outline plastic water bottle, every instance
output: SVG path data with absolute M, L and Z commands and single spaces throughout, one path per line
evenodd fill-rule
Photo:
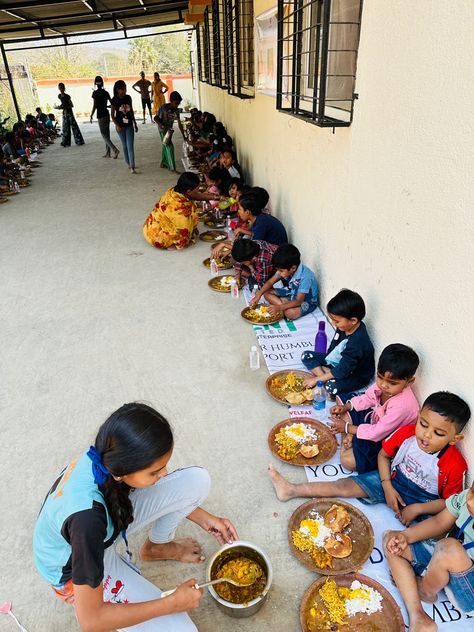
M 211 277 L 215 277 L 218 276 L 219 272 L 217 263 L 215 259 L 216 258 L 211 258 L 210 263 L 210 269 Z
M 316 419 L 321 420 L 325 419 L 326 398 L 323 383 L 322 381 L 318 380 L 314 392 L 313 408 Z
M 237 282 L 235 278 L 233 278 L 230 283 L 230 289 L 231 297 L 236 300 L 239 296 L 239 290 Z
M 327 349 L 327 336 L 325 330 L 325 321 L 319 321 L 319 327 L 315 339 L 314 351 L 318 353 L 326 353 Z
M 252 302 L 255 298 L 256 294 L 258 290 L 258 285 L 256 284 L 254 284 L 252 288 L 251 295 L 251 300 Z
M 225 229 L 228 235 L 228 238 L 232 240 L 233 238 L 233 232 L 231 224 L 231 220 L 230 217 L 227 217 L 226 221 L 226 225 Z
M 9 188 L 12 192 L 14 189 L 14 183 L 12 179 L 10 177 L 9 182 Z
M 15 190 L 18 194 L 20 191 L 20 187 L 18 182 L 15 182 L 14 185 Z
M 260 358 L 257 347 L 256 346 L 252 346 L 250 351 L 249 353 L 249 357 L 250 369 L 253 370 L 258 370 L 260 367 Z

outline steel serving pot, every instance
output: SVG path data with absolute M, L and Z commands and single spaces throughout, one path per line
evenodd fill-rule
M 261 608 L 265 601 L 272 582 L 273 576 L 272 566 L 270 560 L 265 552 L 261 548 L 256 545 L 246 541 L 235 541 L 234 543 L 224 546 L 215 553 L 208 563 L 206 574 L 206 582 L 214 579 L 217 571 L 223 564 L 237 557 L 244 556 L 256 561 L 261 565 L 265 572 L 267 577 L 266 585 L 262 593 L 256 598 L 244 604 L 237 604 L 226 601 L 219 596 L 212 585 L 209 588 L 209 592 L 216 601 L 220 609 L 231 617 L 240 618 L 250 617 L 254 614 Z

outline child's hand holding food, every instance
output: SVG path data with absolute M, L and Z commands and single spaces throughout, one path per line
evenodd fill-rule
M 335 433 L 342 433 L 345 431 L 345 427 L 346 423 L 344 420 L 337 416 L 331 416 L 330 418 L 331 422 L 330 426 L 331 430 Z
M 393 555 L 401 555 L 403 551 L 407 548 L 408 544 L 408 540 L 404 532 L 400 531 L 389 531 L 385 536 L 385 547 L 388 552 Z
M 350 408 L 346 405 L 348 404 L 336 404 L 335 406 L 331 407 L 329 412 L 333 415 L 341 415 L 350 410 Z
M 303 380 L 303 386 L 306 388 L 311 388 L 315 386 L 318 380 L 318 378 L 317 377 L 313 377 L 305 376 Z

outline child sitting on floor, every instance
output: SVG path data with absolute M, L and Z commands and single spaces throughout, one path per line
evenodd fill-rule
M 316 278 L 312 271 L 301 263 L 301 256 L 299 251 L 293 244 L 285 244 L 278 247 L 272 258 L 272 263 L 275 273 L 256 294 L 250 306 L 255 307 L 263 296 L 270 305 L 267 312 L 272 316 L 282 311 L 286 319 L 295 320 L 315 310 L 318 304 L 318 286 Z M 283 279 L 285 283 L 284 287 L 273 288 L 273 286 Z
M 240 166 L 237 161 L 237 157 L 235 153 L 232 149 L 226 149 L 220 153 L 219 158 L 219 165 L 222 167 L 227 169 L 231 177 L 239 177 L 243 180 L 242 170 Z
M 224 196 L 228 198 L 230 177 L 228 171 L 221 167 L 213 167 L 206 177 L 207 189 L 207 193 L 217 196 Z M 211 201 L 210 203 L 213 208 L 217 208 L 219 205 L 219 201 Z
M 386 503 L 395 513 L 397 518 L 406 525 L 423 516 L 437 514 L 445 508 L 445 499 L 463 489 L 463 479 L 468 466 L 455 444 L 463 439 L 462 430 L 470 418 L 470 408 L 458 395 L 447 392 L 437 392 L 430 395 L 425 401 L 416 423 L 398 429 L 383 441 L 378 457 L 378 470 L 348 477 L 331 482 L 318 482 L 298 484 L 290 484 L 270 465 L 270 475 L 279 500 L 285 501 L 295 497 L 330 497 L 357 498 L 367 504 Z
M 449 497 L 446 502 L 446 508 L 438 514 L 402 531 L 389 531 L 384 534 L 384 549 L 391 571 L 392 576 L 401 594 L 408 611 L 411 631 L 436 632 L 437 626 L 422 608 L 421 601 L 432 603 L 437 601 L 437 593 L 444 589 L 449 598 L 458 609 L 470 616 L 474 614 L 474 483 L 470 488 Z M 454 529 L 452 537 L 439 538 Z
M 357 293 L 348 289 L 343 289 L 327 303 L 328 316 L 336 329 L 333 339 L 326 354 L 309 351 L 304 352 L 301 357 L 302 363 L 316 376 L 312 378 L 305 378 L 304 383 L 305 387 L 313 387 L 319 381 L 324 381 L 327 392 L 331 395 L 346 393 L 351 393 L 367 386 L 373 378 L 375 370 L 374 349 L 367 332 L 365 325 L 362 321 L 366 313 L 365 304 L 361 296 Z
M 243 275 L 242 269 L 251 271 L 248 281 L 250 287 L 256 284 L 258 287 L 262 287 L 273 274 L 273 269 L 272 258 L 277 246 L 261 241 L 246 240 L 240 239 L 235 241 L 232 247 L 231 255 L 234 260 L 234 274 L 239 281 Z
M 419 412 L 419 405 L 411 387 L 415 379 L 415 374 L 420 361 L 414 350 L 405 345 L 396 343 L 388 346 L 381 353 L 377 368 L 376 383 L 370 386 L 363 395 L 350 398 L 337 396 L 337 405 L 330 409 L 333 431 L 345 434 L 341 447 L 341 464 L 348 469 L 355 470 L 360 474 L 377 469 L 377 457 L 382 445 L 382 440 L 399 427 L 415 422 Z
M 263 213 L 263 198 L 261 194 L 252 191 L 248 194 L 242 195 L 239 200 L 239 217 L 244 221 L 248 221 L 250 228 L 249 230 L 239 229 L 234 232 L 235 236 L 244 235 L 250 235 L 252 239 L 256 240 L 265 241 L 273 244 L 280 245 L 288 243 L 287 233 L 283 224 L 275 217 L 267 213 Z

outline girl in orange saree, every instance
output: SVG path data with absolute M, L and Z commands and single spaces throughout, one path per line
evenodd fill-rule
M 144 223 L 143 232 L 145 239 L 153 246 L 160 249 L 182 249 L 194 244 L 197 232 L 198 218 L 195 202 L 190 198 L 197 193 L 199 185 L 199 177 L 190 171 L 181 174 L 176 185 L 164 193 Z

